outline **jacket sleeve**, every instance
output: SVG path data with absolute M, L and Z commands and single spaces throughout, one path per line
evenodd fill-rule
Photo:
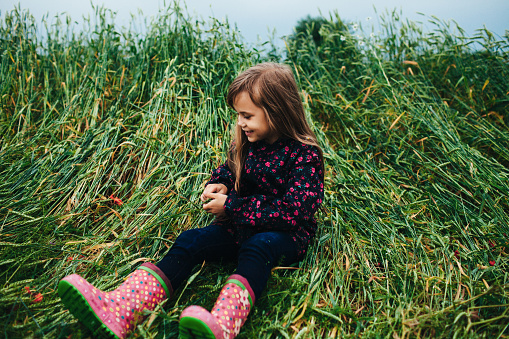
M 229 193 L 233 188 L 235 183 L 235 179 L 233 174 L 229 168 L 228 164 L 227 162 L 220 166 L 212 172 L 211 179 L 207 182 L 205 186 L 209 184 L 224 184 L 227 188 Z
M 226 215 L 239 226 L 250 227 L 257 229 L 287 231 L 297 228 L 301 224 L 310 222 L 323 199 L 324 192 L 321 169 L 321 160 L 315 147 L 306 147 L 297 154 L 293 166 L 288 174 L 284 194 L 279 197 L 257 194 L 245 197 L 240 196 L 233 188 L 229 193 L 224 206 Z

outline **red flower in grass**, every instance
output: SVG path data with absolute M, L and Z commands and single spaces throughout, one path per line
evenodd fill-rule
M 460 254 L 458 250 L 456 250 L 455 249 L 454 254 L 457 259 L 460 259 Z
M 123 203 L 121 199 L 117 197 L 112 194 L 108 197 L 113 201 L 113 203 L 119 206 L 121 206 Z
M 38 303 L 42 301 L 43 299 L 43 295 L 41 293 L 37 293 L 35 296 L 35 297 L 32 301 L 32 303 Z
M 76 259 L 76 260 L 80 259 L 84 259 L 85 257 L 82 255 L 78 255 L 80 256 L 71 256 L 67 257 L 67 260 L 65 261 L 69 262 L 72 261 Z
M 38 303 L 42 301 L 43 299 L 43 295 L 41 293 L 37 293 L 32 301 L 32 303 Z M 32 295 L 36 292 L 29 289 L 31 288 L 29 286 L 25 286 L 24 288 L 27 294 Z
M 496 262 L 497 261 L 491 260 L 489 262 L 490 267 L 491 266 L 495 266 Z

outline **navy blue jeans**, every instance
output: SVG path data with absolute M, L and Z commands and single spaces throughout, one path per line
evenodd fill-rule
M 157 265 L 167 277 L 175 290 L 189 277 L 194 267 L 204 261 L 210 262 L 222 260 L 237 260 L 237 268 L 235 273 L 240 275 L 247 279 L 257 299 L 260 296 L 266 285 L 272 268 L 277 265 L 289 265 L 299 260 L 297 248 L 293 239 L 287 232 L 266 232 L 256 234 L 237 246 L 232 235 L 219 225 L 213 224 L 207 227 L 198 229 L 192 229 L 184 232 L 178 237 L 168 253 Z

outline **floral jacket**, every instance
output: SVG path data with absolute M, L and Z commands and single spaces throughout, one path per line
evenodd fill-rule
M 321 167 L 321 160 L 317 148 L 288 138 L 281 138 L 272 144 L 261 141 L 251 142 L 242 175 L 239 192 L 234 189 L 235 177 L 226 163 L 213 171 L 211 179 L 206 184 L 223 183 L 228 189 L 228 195 L 224 207 L 228 220 L 215 220 L 214 223 L 224 226 L 233 235 L 239 244 L 256 233 L 271 231 L 283 231 L 291 234 L 299 250 L 299 255 L 303 255 L 315 234 L 317 225 L 314 215 L 322 202 L 324 194 L 323 175 Z

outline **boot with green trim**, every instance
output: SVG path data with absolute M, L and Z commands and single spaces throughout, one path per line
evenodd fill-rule
M 137 324 L 144 320 L 143 309 L 153 310 L 162 301 L 168 298 L 173 293 L 171 283 L 158 267 L 150 263 L 144 263 L 136 270 L 116 289 L 110 292 L 105 292 L 96 288 L 79 275 L 73 274 L 66 277 L 59 282 L 58 293 L 63 303 L 75 317 L 93 332 L 95 336 L 110 338 L 124 338 L 135 329 Z
M 247 280 L 241 276 L 236 274 L 229 277 L 218 298 L 211 312 L 199 306 L 191 306 L 186 308 L 181 314 L 179 326 L 179 332 L 180 338 L 189 339 L 193 338 L 208 339 L 231 339 L 238 335 L 240 329 L 245 322 L 255 300 L 255 296 Z

